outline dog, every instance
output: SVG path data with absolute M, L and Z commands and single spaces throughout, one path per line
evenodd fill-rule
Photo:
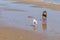
M 47 17 L 47 11 L 43 11 L 42 15 L 43 17 Z
M 37 25 L 37 20 L 35 19 L 33 19 L 33 25 Z
M 44 25 L 47 19 L 47 11 L 43 11 L 42 16 L 42 20 Z

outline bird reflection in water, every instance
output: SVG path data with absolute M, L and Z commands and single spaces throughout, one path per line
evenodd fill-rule
M 46 23 L 47 19 L 47 12 L 45 11 L 43 11 L 42 18 L 42 26 L 44 33 L 47 29 L 47 21 Z

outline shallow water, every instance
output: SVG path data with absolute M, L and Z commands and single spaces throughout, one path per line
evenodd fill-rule
M 50 38 L 54 37 L 54 38 L 58 36 L 59 38 L 60 34 L 60 11 L 53 10 L 48 8 L 36 8 L 30 7 L 34 4 L 15 4 L 11 2 L 8 2 L 8 4 L 6 3 L 1 3 L 0 6 L 0 25 L 14 27 L 15 28 L 19 28 L 32 31 L 43 33 L 49 36 L 53 36 Z M 47 19 L 45 23 L 46 24 L 42 24 L 45 22 L 43 21 L 42 20 L 42 13 L 45 9 L 47 12 Z M 35 26 L 31 25 L 34 24 L 32 22 L 34 18 L 37 20 L 38 24 Z M 31 16 L 31 18 L 28 18 L 28 16 Z M 58 38 L 54 39 L 56 40 Z

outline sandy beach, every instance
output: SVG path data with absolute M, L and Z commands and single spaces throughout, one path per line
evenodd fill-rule
M 1 16 L 0 20 L 1 18 L 0 23 L 0 40 L 60 40 L 60 32 L 59 29 L 60 31 L 59 25 L 60 27 L 60 18 L 59 20 L 60 16 L 60 12 L 57 11 L 60 11 L 60 4 L 53 3 L 49 2 L 37 2 L 36 0 L 34 1 L 30 0 L 30 1 L 25 0 L 27 1 L 24 0 L 22 1 L 23 0 L 19 1 L 19 0 L 12 3 L 7 4 L 1 3 L 1 5 L 4 4 L 4 5 L 0 7 L 1 11 L 0 9 L 1 13 L 0 11 L 1 15 Z M 44 11 L 44 7 L 47 11 L 48 13 L 47 17 L 48 16 L 46 21 L 48 21 L 44 24 L 43 25 L 44 22 L 42 20 L 42 12 Z M 36 18 L 38 22 L 37 26 L 35 27 L 31 24 L 34 24 L 32 22 L 33 18 Z M 31 4 L 33 5 L 28 5 Z M 36 31 L 37 29 L 37 33 Z M 5 26 L 2 26 L 3 25 Z
M 24 30 L 20 29 L 9 28 L 5 27 L 0 27 L 0 40 L 48 40 L 45 38 L 47 37 L 42 34 L 38 34 L 34 32 Z

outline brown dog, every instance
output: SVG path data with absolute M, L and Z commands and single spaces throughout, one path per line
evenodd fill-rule
M 47 12 L 45 11 L 44 10 L 42 16 L 45 17 L 47 17 Z
M 45 11 L 43 11 L 42 16 L 43 21 L 46 21 L 47 19 L 47 12 Z

